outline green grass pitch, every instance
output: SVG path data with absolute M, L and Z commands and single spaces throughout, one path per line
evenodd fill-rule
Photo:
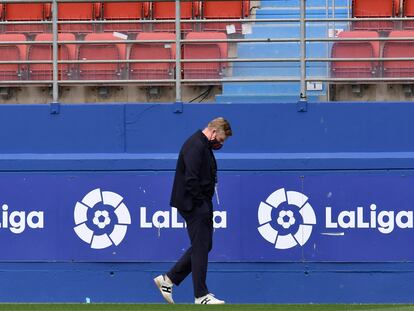
M 414 305 L 392 304 L 329 304 L 277 304 L 230 304 L 219 306 L 198 306 L 190 304 L 178 304 L 174 305 L 160 304 L 95 304 L 90 304 L 0 304 L 0 310 L 9 311 L 81 311 L 85 310 L 92 311 L 164 311 L 187 311 L 191 310 L 228 311 L 349 311 L 399 311 L 414 311 Z

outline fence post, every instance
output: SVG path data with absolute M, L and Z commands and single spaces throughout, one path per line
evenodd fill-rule
M 306 79 L 306 20 L 305 22 L 306 14 L 306 0 L 300 0 L 300 94 L 298 111 L 306 111 L 307 109 L 306 104 L 307 100 Z
M 181 76 L 181 26 L 180 22 L 181 18 L 181 10 L 180 0 L 175 0 L 175 7 L 176 17 L 175 22 L 176 44 L 176 68 L 175 73 L 176 77 L 176 103 L 181 103 L 182 101 Z
M 57 0 L 52 0 L 52 25 L 53 41 L 52 46 L 53 68 L 53 75 L 52 98 L 53 96 L 51 107 L 51 114 L 59 114 L 59 108 L 58 101 L 59 103 L 58 69 L 58 7 Z

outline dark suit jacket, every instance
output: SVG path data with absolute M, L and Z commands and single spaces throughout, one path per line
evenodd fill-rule
M 206 203 L 212 207 L 212 198 L 214 194 L 214 189 L 217 177 L 217 167 L 215 157 L 209 145 L 207 137 L 199 130 L 188 138 L 181 148 L 178 159 L 176 169 L 173 187 L 171 196 L 170 205 L 177 208 L 178 210 L 187 212 Z

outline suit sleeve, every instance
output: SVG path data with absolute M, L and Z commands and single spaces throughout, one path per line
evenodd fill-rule
M 203 196 L 201 190 L 200 181 L 200 177 L 203 160 L 203 154 L 204 154 L 202 146 L 196 144 L 192 144 L 183 154 L 183 158 L 185 166 L 185 187 L 187 192 L 190 193 L 194 203 L 198 201 L 203 201 Z

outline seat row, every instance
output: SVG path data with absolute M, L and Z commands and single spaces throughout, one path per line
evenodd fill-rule
M 109 2 L 99 3 L 95 2 L 75 3 L 58 3 L 58 20 L 62 22 L 69 21 L 90 21 L 90 23 L 76 24 L 60 24 L 58 29 L 62 32 L 84 33 L 106 31 L 139 32 L 144 30 L 143 23 L 109 23 L 104 25 L 93 23 L 94 21 L 129 20 L 166 20 L 175 18 L 175 2 L 166 2 L 160 1 L 152 2 Z M 250 0 L 218 1 L 210 0 L 202 1 L 181 1 L 181 19 L 195 20 L 206 19 L 242 19 L 249 16 Z M 0 5 L 0 21 L 19 22 L 25 21 L 30 22 L 50 21 L 52 16 L 50 3 L 28 3 L 22 4 L 6 3 Z M 3 33 L 41 33 L 50 31 L 50 25 L 5 25 L 2 30 Z M 202 30 L 207 31 L 225 31 L 227 23 L 203 23 Z M 175 31 L 174 23 L 154 23 L 152 31 Z M 191 31 L 196 29 L 196 22 L 182 23 L 182 31 Z M 240 23 L 235 27 L 240 31 Z
M 352 17 L 361 19 L 368 18 L 380 18 L 403 17 L 414 17 L 414 0 L 352 0 Z M 352 30 L 363 30 L 386 31 L 391 31 L 395 29 L 414 29 L 414 21 L 402 21 L 404 22 L 396 21 L 354 21 L 352 24 Z
M 128 44 L 123 43 L 122 39 L 109 33 L 92 33 L 86 35 L 83 42 L 73 43 L 68 41 L 75 41 L 75 35 L 68 33 L 60 33 L 57 40 L 64 43 L 58 44 L 58 59 L 62 61 L 104 61 L 99 63 L 62 63 L 58 65 L 59 80 L 119 80 L 123 79 L 138 80 L 174 79 L 175 62 L 161 62 L 175 59 L 175 44 L 166 42 L 157 43 L 139 42 Z M 0 34 L 0 61 L 49 61 L 49 63 L 18 63 L 0 64 L 0 81 L 31 80 L 52 80 L 52 45 L 41 41 L 52 41 L 52 34 L 37 34 L 34 40 L 29 45 L 24 34 Z M 216 59 L 227 58 L 227 43 L 223 42 L 217 43 L 185 43 L 182 47 L 182 59 Z M 182 77 L 186 79 L 216 79 L 222 77 L 226 62 L 190 62 L 182 64 Z M 175 40 L 175 35 L 171 33 L 139 33 L 135 36 L 138 41 L 158 40 L 171 41 Z M 223 39 L 227 37 L 224 33 L 216 32 L 191 32 L 186 35 L 186 39 L 196 40 L 205 39 Z M 106 63 L 105 60 L 110 61 L 141 60 L 160 60 L 160 62 L 142 63 L 125 62 L 115 63 Z M 119 43 L 91 42 L 87 41 L 119 41 Z M 12 40 L 17 44 L 11 44 Z
M 389 41 L 377 41 L 379 33 L 371 31 L 344 31 L 339 34 L 339 38 L 367 38 L 367 41 L 339 41 L 334 43 L 332 47 L 332 58 L 414 58 L 414 30 L 403 31 L 393 31 L 389 33 Z M 386 60 L 382 61 L 374 60 L 368 60 L 364 61 L 332 61 L 331 66 L 331 76 L 335 78 L 367 78 L 384 77 L 388 78 L 401 77 L 414 77 L 414 60 Z M 407 38 L 407 40 L 393 41 L 392 38 Z

